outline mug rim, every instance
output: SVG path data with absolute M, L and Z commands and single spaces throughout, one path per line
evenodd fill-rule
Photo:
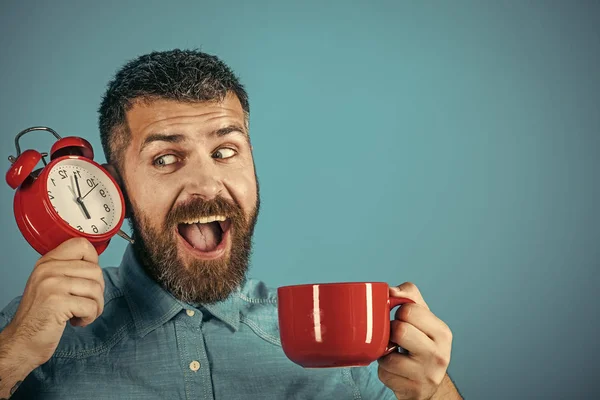
M 379 285 L 383 284 L 391 287 L 387 282 L 379 281 L 355 281 L 357 282 L 349 281 L 343 282 L 329 282 L 319 283 L 321 282 L 314 283 L 310 283 L 289 285 L 281 286 L 277 288 L 278 290 L 283 289 L 287 289 L 302 288 L 318 286 L 322 287 L 341 286 L 352 286 L 368 284 L 375 284 Z

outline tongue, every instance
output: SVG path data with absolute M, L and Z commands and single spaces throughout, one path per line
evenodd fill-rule
M 217 247 L 221 240 L 221 229 L 217 221 L 209 223 L 185 224 L 179 225 L 179 232 L 193 247 L 201 251 L 208 252 L 213 250 Z

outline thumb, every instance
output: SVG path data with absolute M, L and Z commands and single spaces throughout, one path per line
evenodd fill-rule
M 405 282 L 400 285 L 396 286 L 391 286 L 389 293 L 391 297 L 404 297 L 408 298 L 412 300 L 416 303 L 420 305 L 424 306 L 429 309 L 419 290 L 415 284 L 411 282 Z

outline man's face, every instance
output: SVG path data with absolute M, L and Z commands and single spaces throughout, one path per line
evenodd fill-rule
M 132 138 L 125 149 L 121 172 L 130 205 L 130 220 L 135 240 L 134 247 L 147 272 L 176 297 L 186 302 L 209 303 L 225 299 L 234 289 L 244 281 L 251 249 L 251 240 L 259 208 L 258 188 L 243 108 L 235 95 L 229 95 L 221 102 L 184 103 L 168 100 L 136 103 L 126 116 Z

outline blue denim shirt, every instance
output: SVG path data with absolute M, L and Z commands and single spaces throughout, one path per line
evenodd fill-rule
M 145 274 L 129 246 L 119 267 L 103 268 L 106 288 L 104 313 L 88 327 L 74 327 L 68 324 L 56 351 L 50 360 L 30 373 L 11 399 L 236 399 L 395 399 L 393 393 L 378 380 L 375 362 L 369 367 L 321 369 L 305 369 L 288 360 L 282 350 L 278 328 L 276 292 L 260 281 L 249 279 L 246 284 L 226 300 L 220 303 L 196 307 L 180 302 Z M 4 329 L 16 312 L 21 297 L 17 297 L 0 314 L 0 330 Z

